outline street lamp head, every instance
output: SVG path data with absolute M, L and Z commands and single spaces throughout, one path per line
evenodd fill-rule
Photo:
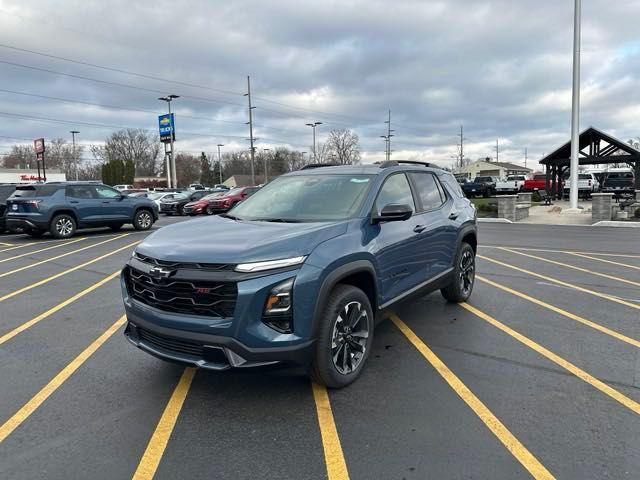
M 71 132 L 70 130 L 70 133 L 75 134 L 79 134 L 80 132 L 76 130 L 72 130 Z
M 171 94 L 168 97 L 171 99 L 176 99 L 181 97 L 179 95 Z
M 165 101 L 169 101 L 171 100 L 167 97 L 158 97 L 158 100 Z
M 307 126 L 314 127 L 315 125 L 311 123 L 306 123 L 305 125 Z
M 217 144 L 218 147 L 222 147 L 225 145 L 223 144 Z
M 315 126 L 320 125 L 324 124 L 321 122 L 315 122 Z

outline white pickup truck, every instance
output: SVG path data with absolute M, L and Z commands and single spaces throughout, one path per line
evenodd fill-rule
M 578 173 L 578 191 L 580 197 L 588 198 L 591 194 L 600 191 L 600 184 L 595 174 L 593 173 Z M 570 181 L 569 177 L 567 177 L 564 184 L 563 193 L 564 197 L 569 197 L 570 185 Z
M 516 193 L 520 192 L 523 186 L 526 179 L 525 175 L 511 175 L 506 178 L 506 180 L 501 180 L 496 183 L 495 189 L 497 194 L 504 193 Z

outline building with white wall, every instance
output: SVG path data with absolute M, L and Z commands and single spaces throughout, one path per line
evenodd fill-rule
M 34 183 L 38 181 L 38 169 L 10 169 L 0 168 L 0 183 Z M 47 169 L 46 172 L 47 181 L 66 181 L 66 174 L 56 169 Z M 40 171 L 40 180 L 44 182 L 44 178 L 42 175 L 42 171 Z

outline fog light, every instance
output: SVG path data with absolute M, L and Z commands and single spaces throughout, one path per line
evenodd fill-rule
M 294 279 L 293 277 L 273 287 L 268 296 L 264 307 L 263 322 L 273 329 L 282 333 L 292 333 L 293 329 L 292 314 L 292 290 Z

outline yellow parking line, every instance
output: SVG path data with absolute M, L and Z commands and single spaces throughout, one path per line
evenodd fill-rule
M 541 252 L 562 253 L 573 253 L 587 255 L 592 255 L 613 257 L 634 258 L 640 258 L 640 255 L 628 254 L 607 253 L 593 252 L 587 252 L 567 250 L 552 249 L 534 248 L 518 247 L 510 246 L 488 245 L 482 245 L 481 248 L 495 248 L 493 249 L 509 248 L 514 250 L 531 251 Z
M 599 258 L 593 256 L 580 253 L 572 252 L 566 252 L 567 254 L 575 256 L 589 259 L 597 261 L 604 263 L 612 264 L 614 265 L 637 270 L 640 270 L 640 267 L 638 266 L 622 263 Z
M 0 274 L 0 278 L 26 270 L 43 264 L 48 263 L 61 258 L 92 248 L 99 246 L 106 243 L 111 242 L 128 235 L 129 234 L 124 234 L 117 237 L 111 238 L 104 241 L 93 244 L 52 257 L 21 267 Z M 84 238 L 80 238 L 67 243 L 64 245 L 67 245 L 78 242 L 84 240 Z
M 609 300 L 629 307 L 635 309 L 640 310 L 640 305 L 623 300 L 614 296 L 591 290 L 557 279 L 537 273 L 499 261 L 495 259 L 481 255 L 477 255 L 477 257 L 490 262 L 496 264 L 539 278 L 560 285 L 585 293 L 601 298 Z
M 1 336 L 0 337 L 0 345 L 1 345 L 19 334 L 65 307 L 95 290 L 120 274 L 120 269 L 92 285 L 55 306 L 24 323 Z
M 12 246 L 11 248 L 1 249 L 0 248 L 0 253 L 1 253 L 18 249 L 34 245 L 38 242 L 29 242 L 31 243 L 21 244 L 23 245 Z
M 64 243 L 58 243 L 55 245 L 37 250 L 24 253 L 11 257 L 6 258 L 0 260 L 0 264 L 5 262 L 15 260 L 27 256 L 34 254 L 39 253 L 64 246 L 83 240 L 85 238 L 81 238 L 75 240 Z
M 3 242 L 0 242 L 0 246 L 1 245 L 9 247 L 11 247 L 15 245 L 13 244 Z
M 10 298 L 29 290 L 47 283 L 60 277 L 67 274 L 85 267 L 117 253 L 132 247 L 141 242 L 138 240 L 112 251 L 88 261 L 64 271 L 39 281 L 0 297 L 0 302 L 4 301 Z
M 618 391 L 566 360 L 547 349 L 534 341 L 467 303 L 462 303 L 458 304 L 463 308 L 517 340 L 559 366 L 563 368 L 629 409 L 635 413 L 640 415 L 640 404 Z
M 503 247 L 499 249 L 511 253 L 545 262 L 582 272 L 620 282 L 640 287 L 640 282 L 637 282 L 614 276 L 579 267 L 538 256 L 525 253 Z
M 312 382 L 312 388 L 323 447 L 328 480 L 348 480 L 349 476 L 343 452 L 332 412 L 331 406 L 327 390 L 324 386 Z
M 476 279 L 482 282 L 486 283 L 506 292 L 526 300 L 550 310 L 561 315 L 576 321 L 587 326 L 638 348 L 640 348 L 640 341 L 634 339 L 589 320 L 538 299 L 495 282 L 477 274 Z
M 45 401 L 88 359 L 125 323 L 126 317 L 122 316 L 83 351 L 51 380 L 34 396 L 12 416 L 0 426 L 0 444 L 18 427 Z
M 541 463 L 508 429 L 482 402 L 440 359 L 397 315 L 391 312 L 390 316 L 391 320 L 420 353 L 435 369 L 457 394 L 464 401 L 505 447 L 535 479 L 553 479 L 554 477 Z
M 153 478 L 163 455 L 191 385 L 196 370 L 188 366 L 184 371 L 161 417 L 132 478 L 136 480 L 149 479 Z

